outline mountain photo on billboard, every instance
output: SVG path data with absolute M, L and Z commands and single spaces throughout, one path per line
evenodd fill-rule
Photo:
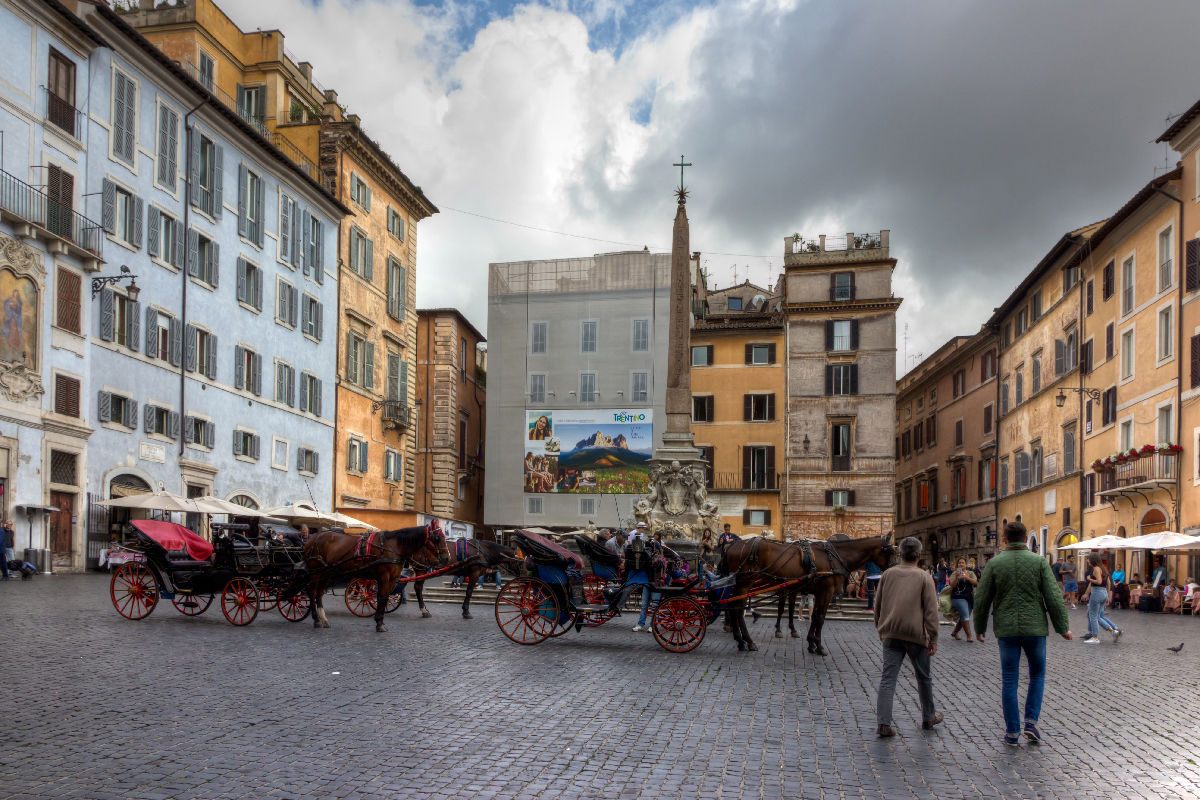
M 586 469 L 627 466 L 637 467 L 646 466 L 652 455 L 651 425 L 599 425 L 593 424 L 560 425 L 555 434 L 565 447 L 569 441 L 575 445 L 559 456 L 560 465 Z

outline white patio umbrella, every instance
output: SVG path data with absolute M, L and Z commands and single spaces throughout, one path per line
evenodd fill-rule
M 208 506 L 201 506 L 196 500 L 187 498 L 170 492 L 160 491 L 156 492 L 139 494 L 99 502 L 98 505 L 116 508 L 124 508 L 146 510 L 153 510 L 183 513 L 225 513 L 208 510 Z
M 1124 538 L 1111 535 L 1104 535 L 1057 548 L 1060 550 L 1089 550 L 1122 549 L 1121 545 L 1128 540 Z
M 205 513 L 232 515 L 263 518 L 272 516 L 270 514 L 210 495 L 194 499 L 197 503 L 203 506 L 214 509 Z
M 370 530 L 376 530 L 374 526 L 339 512 L 323 512 L 316 510 L 310 503 L 299 503 L 263 510 L 263 515 L 284 519 L 294 524 L 306 524 L 325 527 L 334 526 L 346 528 L 360 528 Z
M 1157 533 L 1153 533 L 1121 540 L 1122 544 L 1118 549 L 1156 550 L 1169 549 L 1184 549 L 1188 547 L 1200 547 L 1200 537 L 1184 535 L 1176 532 L 1163 531 Z

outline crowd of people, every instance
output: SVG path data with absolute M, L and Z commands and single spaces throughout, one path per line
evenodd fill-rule
M 8 581 L 12 576 L 19 574 L 22 580 L 29 580 L 37 573 L 37 569 L 33 564 L 17 558 L 15 551 L 15 531 L 11 520 L 4 520 L 0 529 L 0 547 L 3 551 L 0 555 L 0 580 Z

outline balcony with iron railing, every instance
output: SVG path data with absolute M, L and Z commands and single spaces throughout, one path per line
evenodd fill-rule
M 833 236 L 821 235 L 814 239 L 796 234 L 785 238 L 785 264 L 823 263 L 830 261 L 868 261 L 888 258 L 890 231 L 884 230 L 875 233 L 848 233 L 844 236 Z
M 708 488 L 713 491 L 778 491 L 782 484 L 782 477 L 781 473 L 749 470 L 731 472 L 715 472 L 709 473 L 710 479 Z
M 1180 451 L 1160 450 L 1138 458 L 1131 458 L 1100 471 L 1100 490 L 1096 495 L 1109 499 L 1121 496 L 1131 497 L 1149 492 L 1172 487 L 1179 476 L 1179 465 Z
M 1159 265 L 1159 291 L 1162 292 L 1169 288 L 1173 282 L 1173 262 L 1170 258 Z
M 98 269 L 103 256 L 104 233 L 100 225 L 75 212 L 71 207 L 53 200 L 45 193 L 25 183 L 7 172 L 0 170 L 0 218 L 26 224 L 29 228 L 23 231 L 17 226 L 17 236 L 44 238 L 53 252 L 69 253 L 81 258 L 89 269 Z M 34 227 L 40 229 L 41 235 L 35 234 Z
M 48 89 L 44 89 L 47 99 L 46 118 L 49 123 L 76 139 L 81 137 L 84 126 L 85 117 L 82 112 L 75 108 L 69 101 L 58 96 Z
M 385 427 L 403 429 L 411 427 L 412 423 L 411 407 L 401 401 L 390 400 L 382 402 L 382 417 Z

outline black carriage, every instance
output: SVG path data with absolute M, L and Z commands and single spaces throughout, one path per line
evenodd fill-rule
M 223 614 L 231 624 L 242 626 L 252 622 L 260 610 L 275 607 L 289 621 L 301 621 L 310 614 L 310 601 L 302 590 L 308 581 L 301 548 L 279 544 L 276 540 L 247 537 L 248 525 L 213 525 L 214 539 L 211 543 L 181 525 L 163 521 L 137 520 L 129 522 L 134 537 L 115 548 L 129 554 L 131 559 L 115 570 L 110 583 L 110 597 L 118 613 L 131 620 L 145 619 L 154 610 L 160 598 L 170 600 L 179 612 L 192 617 L 203 614 L 219 594 Z

